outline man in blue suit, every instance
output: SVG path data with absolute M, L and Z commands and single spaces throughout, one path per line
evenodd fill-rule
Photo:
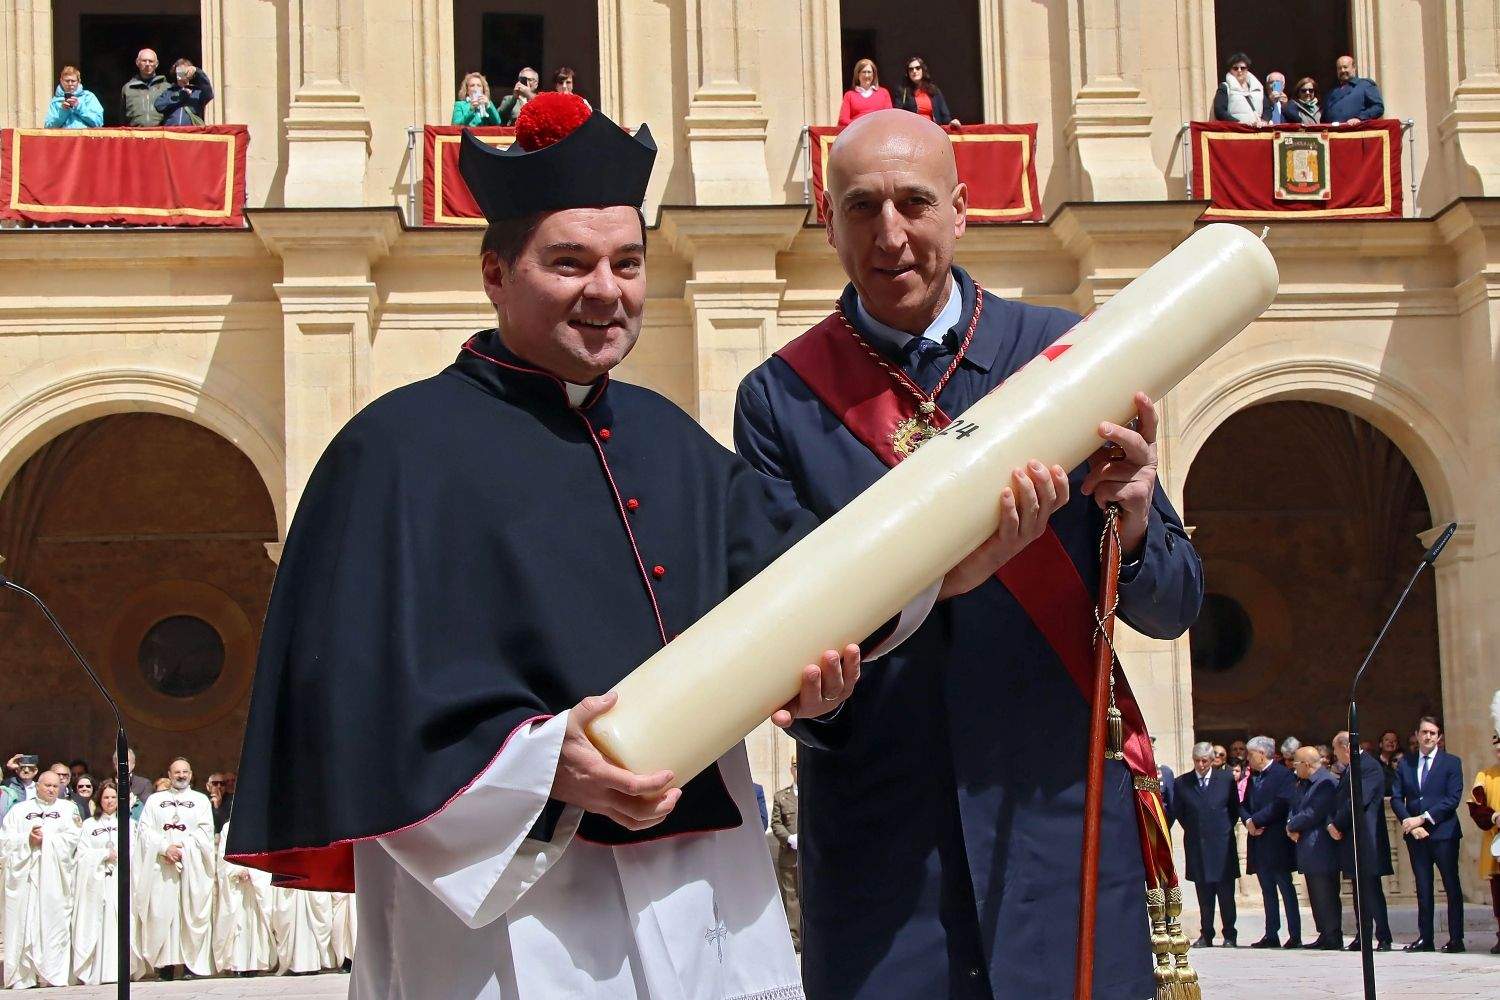
M 1294 845 L 1287 835 L 1286 826 L 1296 779 L 1292 772 L 1280 760 L 1274 740 L 1267 736 L 1257 736 L 1247 742 L 1247 755 L 1252 774 L 1240 809 L 1249 837 L 1247 852 L 1247 871 L 1256 875 L 1262 891 L 1265 914 L 1265 934 L 1251 948 L 1283 948 L 1279 937 L 1281 926 L 1280 904 L 1285 910 L 1289 938 L 1283 947 L 1299 949 L 1302 945 L 1297 893 L 1291 879 L 1296 863 Z
M 1192 750 L 1194 769 L 1175 779 L 1172 818 L 1182 826 L 1186 866 L 1185 877 L 1194 883 L 1201 915 L 1201 933 L 1193 947 L 1213 947 L 1215 902 L 1222 916 L 1225 946 L 1233 947 L 1237 945 L 1235 883 L 1240 874 L 1235 832 L 1240 806 L 1236 783 L 1229 770 L 1213 767 L 1214 751 L 1212 744 L 1200 741 Z
M 1400 760 L 1392 796 L 1392 809 L 1400 820 L 1414 875 L 1418 899 L 1419 938 L 1405 947 L 1405 951 L 1434 951 L 1434 864 L 1440 872 L 1448 902 L 1448 941 L 1441 950 L 1448 953 L 1464 952 L 1463 900 L 1458 867 L 1461 828 L 1455 812 L 1463 799 L 1463 771 L 1461 759 L 1439 748 L 1442 731 L 1440 723 L 1433 716 L 1423 716 L 1417 728 L 1418 755 Z
M 1096 592 L 1104 502 L 1123 506 L 1120 614 L 1133 628 L 1160 637 L 1181 635 L 1195 619 L 1202 594 L 1201 564 L 1155 475 L 1155 406 L 1137 395 L 1138 428 L 1104 424 L 1100 433 L 1123 450 L 1069 471 L 1039 464 L 1014 474 L 1001 521 L 1046 522 L 1036 538 L 1047 572 L 1027 572 L 1024 558 L 963 596 L 940 601 L 911 639 L 863 676 L 854 696 L 827 724 L 795 727 L 799 742 L 803 984 L 810 1000 L 1061 1000 L 1072 997 L 1089 706 L 1077 680 L 1032 614 Z M 1054 343 L 1079 320 L 1073 313 L 997 298 L 953 262 L 955 243 L 964 231 L 968 189 L 958 181 L 948 134 L 919 115 L 884 110 L 863 116 L 842 132 L 830 151 L 825 205 L 829 239 L 850 279 L 834 313 L 752 372 L 739 387 L 735 444 L 786 506 L 829 518 L 875 482 L 941 420 L 958 416 L 1027 363 L 1049 364 Z M 1160 784 L 1135 703 L 1121 686 L 1131 761 L 1106 761 L 1093 992 L 1094 1000 L 1139 1000 L 1155 993 L 1135 790 Z M 855 386 L 890 409 L 841 406 Z M 1086 606 L 1075 624 L 1086 651 L 1090 617 Z
M 1286 824 L 1289 839 L 1294 842 L 1297 868 L 1304 874 L 1318 936 L 1310 946 L 1322 950 L 1339 950 L 1343 949 L 1341 908 L 1337 843 L 1326 830 L 1334 808 L 1338 781 L 1324 765 L 1316 747 L 1303 746 L 1294 753 L 1294 768 L 1297 776 L 1296 789 Z
M 1375 753 L 1360 753 L 1362 803 L 1360 809 L 1358 877 L 1361 883 L 1364 912 L 1357 911 L 1357 930 L 1348 950 L 1360 951 L 1361 935 L 1374 935 L 1375 951 L 1390 951 L 1392 939 L 1381 877 L 1393 874 L 1384 805 L 1386 768 Z M 1334 737 L 1331 745 L 1337 758 L 1344 766 L 1335 794 L 1335 806 L 1327 828 L 1329 835 L 1337 842 L 1341 873 L 1352 880 L 1356 877 L 1351 796 L 1350 742 L 1348 731 L 1342 731 Z

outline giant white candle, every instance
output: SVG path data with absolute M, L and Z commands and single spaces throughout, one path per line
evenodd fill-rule
M 1030 458 L 1073 469 L 1102 444 L 1096 433 L 1100 421 L 1124 422 L 1133 415 L 1132 395 L 1140 389 L 1159 399 L 1261 314 L 1276 295 L 1279 279 L 1274 259 L 1261 240 L 1238 226 L 1217 223 L 1198 231 L 1060 339 L 1070 347 L 1054 359 L 1041 356 L 955 420 L 966 431 L 933 438 L 615 686 L 619 702 L 589 726 L 588 736 L 607 757 L 638 774 L 670 768 L 679 786 L 699 773 L 797 693 L 802 667 L 817 661 L 822 652 L 869 636 L 997 529 L 999 491 Z

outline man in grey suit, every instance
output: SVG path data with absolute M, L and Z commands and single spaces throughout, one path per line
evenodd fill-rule
M 1237 943 L 1236 924 L 1235 882 L 1240 872 L 1234 829 L 1239 817 L 1239 800 L 1235 781 L 1229 771 L 1214 767 L 1214 746 L 1201 741 L 1192 748 L 1193 770 L 1175 779 L 1170 818 L 1182 826 L 1186 865 L 1186 878 L 1195 884 L 1201 915 L 1201 934 L 1192 947 L 1213 947 L 1216 902 L 1223 922 L 1224 946 L 1234 947 Z

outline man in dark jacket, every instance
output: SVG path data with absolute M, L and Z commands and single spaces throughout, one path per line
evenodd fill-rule
M 1372 79 L 1357 77 L 1353 56 L 1343 55 L 1336 62 L 1337 85 L 1325 96 L 1323 107 L 1323 123 L 1328 124 L 1342 124 L 1351 125 L 1383 117 L 1385 112 L 1383 98 L 1377 85 Z
M 121 95 L 123 118 L 127 125 L 147 127 L 161 124 L 163 116 L 156 108 L 156 100 L 171 86 L 166 77 L 157 72 L 158 58 L 154 50 L 147 48 L 139 51 L 135 61 L 137 72 L 122 88 Z
M 1316 747 L 1304 746 L 1295 751 L 1296 790 L 1287 821 L 1288 836 L 1294 843 L 1297 866 L 1305 878 L 1318 936 L 1311 946 L 1323 950 L 1341 950 L 1343 946 L 1341 902 L 1339 896 L 1339 868 L 1336 843 L 1326 830 L 1335 804 L 1337 780 L 1325 766 Z
M 1387 770 L 1375 754 L 1360 753 L 1361 793 L 1359 840 L 1359 875 L 1364 907 L 1363 913 L 1356 906 L 1357 928 L 1348 950 L 1358 951 L 1362 934 L 1374 934 L 1375 950 L 1390 951 L 1392 938 L 1381 877 L 1393 874 L 1384 805 L 1384 776 Z M 1340 732 L 1333 737 L 1332 745 L 1335 755 L 1345 766 L 1335 793 L 1335 806 L 1326 830 L 1337 843 L 1341 872 L 1352 880 L 1356 877 L 1351 794 L 1350 742 L 1348 732 Z
M 1266 924 L 1263 938 L 1251 944 L 1255 948 L 1283 948 L 1280 938 L 1281 918 L 1278 906 L 1278 891 L 1285 910 L 1289 938 L 1284 947 L 1301 948 L 1300 917 L 1297 894 L 1291 877 L 1295 867 L 1294 845 L 1287 835 L 1286 826 L 1296 779 L 1290 770 L 1279 759 L 1275 743 L 1269 736 L 1258 736 L 1247 742 L 1247 753 L 1252 773 L 1240 811 L 1249 835 L 1247 854 L 1247 871 L 1256 875 L 1262 890 Z
M 155 108 L 162 116 L 162 124 L 170 126 L 203 124 L 206 105 L 215 98 L 211 83 L 204 72 L 196 67 L 188 59 L 179 59 L 173 66 L 174 82 L 158 96 L 155 102 Z
M 1171 818 L 1182 825 L 1186 867 L 1185 877 L 1194 883 L 1201 915 L 1201 933 L 1193 947 L 1213 947 L 1215 901 L 1222 915 L 1224 944 L 1232 948 L 1237 944 L 1235 882 L 1240 873 L 1235 834 L 1240 805 L 1235 781 L 1230 772 L 1213 766 L 1214 747 L 1205 741 L 1193 746 L 1193 770 L 1175 779 Z
M 1442 729 L 1436 718 L 1427 715 L 1418 721 L 1418 755 L 1401 760 L 1392 797 L 1392 809 L 1400 820 L 1414 875 L 1418 900 L 1419 939 L 1404 947 L 1406 951 L 1434 951 L 1434 864 L 1441 875 L 1448 902 L 1449 940 L 1441 950 L 1451 953 L 1464 951 L 1463 895 L 1459 880 L 1458 857 L 1462 834 L 1456 811 L 1464 795 L 1461 759 L 1439 748 Z

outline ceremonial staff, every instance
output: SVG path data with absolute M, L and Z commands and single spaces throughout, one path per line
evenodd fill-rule
M 131 924 L 130 871 L 130 773 L 128 755 L 128 742 L 119 706 L 48 607 L 37 595 L 9 579 L 0 571 L 0 588 L 12 590 L 28 598 L 37 605 L 112 710 L 116 725 L 116 751 L 119 806 L 117 813 L 117 862 L 118 866 L 117 891 L 117 997 L 127 1000 L 130 994 Z M 0 556 L 0 566 L 5 560 Z

